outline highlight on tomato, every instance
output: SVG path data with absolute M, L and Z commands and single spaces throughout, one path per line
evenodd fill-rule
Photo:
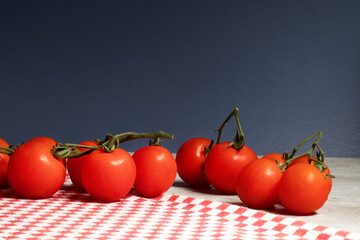
M 134 160 L 136 168 L 136 177 L 134 185 L 135 189 L 141 196 L 151 198 L 160 196 L 168 190 L 173 184 L 175 180 L 177 172 L 177 167 L 175 159 L 173 155 L 165 148 L 157 144 L 144 147 L 137 150 L 132 156 Z
M 208 180 L 215 189 L 226 194 L 236 194 L 236 181 L 241 170 L 251 162 L 259 158 L 252 149 L 245 145 L 245 138 L 239 122 L 238 113 L 238 109 L 236 108 L 223 123 L 218 130 L 218 137 L 215 145 L 211 149 L 208 154 L 205 161 L 205 173 Z M 220 142 L 222 130 L 232 117 L 235 117 L 238 129 L 236 136 L 232 142 Z
M 205 188 L 211 186 L 207 178 L 203 169 L 206 156 L 212 145 L 212 141 L 204 138 L 192 138 L 183 143 L 178 150 L 176 154 L 176 160 L 179 177 L 186 183 L 192 187 L 201 188 Z
M 64 164 L 53 156 L 51 152 L 52 144 L 48 142 L 42 142 L 43 138 L 35 138 L 19 146 L 11 155 L 8 165 L 8 178 L 9 184 L 14 191 L 15 192 L 22 197 L 34 199 L 47 198 L 51 196 L 61 188 L 65 180 L 66 171 Z
M 9 145 L 4 139 L 0 138 L 0 147 L 6 148 L 4 149 L 0 148 L 0 188 L 4 188 L 4 187 L 8 186 L 8 182 L 7 173 L 8 164 L 10 157 L 6 150 L 8 147 L 9 149 Z
M 40 143 L 46 145 L 50 150 L 55 146 L 57 145 L 57 141 L 54 139 L 49 137 L 43 136 L 37 136 L 39 137 L 35 137 L 27 141 L 27 143 Z M 67 162 L 65 161 L 68 159 L 62 158 L 57 158 L 59 162 L 60 161 L 64 166 L 66 170 L 67 165 L 66 167 Z

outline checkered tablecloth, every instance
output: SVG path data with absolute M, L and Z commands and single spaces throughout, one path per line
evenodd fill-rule
M 208 240 L 215 239 L 360 239 L 359 234 L 309 223 L 291 218 L 246 208 L 241 206 L 177 195 L 166 195 L 153 199 L 149 199 L 130 194 L 118 202 L 108 203 L 95 202 L 85 193 L 78 192 L 67 178 L 64 187 L 51 198 L 38 200 L 21 199 L 9 188 L 0 190 L 0 239 L 204 239 Z

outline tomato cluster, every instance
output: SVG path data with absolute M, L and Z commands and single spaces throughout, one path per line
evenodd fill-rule
M 4 139 L 0 139 L 1 148 L 0 159 L 0 187 L 10 186 L 18 195 L 24 198 L 37 199 L 52 197 L 64 184 L 67 169 L 72 183 L 81 191 L 85 191 L 94 199 L 101 202 L 111 202 L 119 200 L 130 192 L 133 188 L 140 195 L 146 197 L 157 197 L 167 191 L 176 179 L 177 169 L 174 156 L 165 148 L 158 144 L 154 144 L 138 149 L 133 155 L 118 147 L 119 141 L 124 141 L 151 136 L 152 134 L 139 135 L 135 133 L 120 134 L 118 138 L 114 137 L 107 141 L 85 141 L 78 144 L 59 144 L 51 138 L 45 137 L 36 137 L 18 146 L 12 150 Z M 173 138 L 173 136 L 161 132 L 159 136 Z M 9 150 L 8 154 L 3 150 Z
M 237 109 L 235 109 L 218 129 L 219 133 L 216 144 L 205 138 L 194 138 L 187 141 L 179 148 L 176 157 L 179 177 L 193 187 L 207 187 L 211 186 L 223 194 L 237 194 L 242 202 L 249 207 L 259 209 L 271 208 L 280 203 L 284 207 L 292 213 L 302 215 L 310 214 L 321 208 L 328 198 L 332 185 L 332 176 L 329 169 L 324 162 L 324 154 L 318 145 L 322 132 L 317 133 L 296 146 L 291 154 L 287 152 L 283 154 L 275 153 L 268 154 L 259 159 L 253 150 L 245 144 L 244 136 L 237 115 Z M 235 117 L 238 125 L 238 132 L 233 142 L 221 142 L 220 137 L 222 129 L 231 117 Z M 317 136 L 316 140 L 309 151 L 297 156 L 295 154 L 300 146 Z M 314 150 L 318 150 L 317 157 L 312 156 Z
M 116 135 L 106 135 L 105 140 L 85 141 L 78 144 L 60 144 L 51 138 L 45 137 L 37 137 L 17 146 L 11 146 L 4 140 L 0 138 L 0 187 L 9 186 L 19 195 L 25 198 L 37 199 L 50 197 L 63 186 L 67 171 L 73 184 L 81 191 L 85 191 L 95 200 L 103 202 L 111 202 L 119 200 L 132 190 L 143 197 L 157 197 L 167 191 L 173 184 L 177 174 L 183 181 L 196 188 L 205 188 L 212 187 L 221 193 L 238 195 L 243 204 L 249 207 L 259 209 L 270 208 L 280 204 L 290 212 L 301 215 L 310 214 L 316 211 L 324 205 L 332 188 L 332 176 L 329 169 L 324 162 L 324 153 L 318 144 L 323 132 L 317 133 L 300 143 L 292 152 L 278 153 L 271 153 L 259 158 L 251 148 L 245 144 L 245 139 L 238 117 L 237 107 L 226 119 L 219 128 L 216 142 L 205 138 L 192 138 L 181 145 L 176 154 L 176 158 L 165 148 L 160 145 L 160 138 L 171 138 L 175 137 L 161 131 L 154 133 L 137 133 L 129 132 Z M 132 155 L 118 146 L 123 142 L 139 138 L 151 138 L 150 145 L 139 149 Z M 236 135 L 232 142 L 228 141 L 221 142 L 222 130 L 233 116 L 236 120 L 237 128 Z M 302 145 L 317 136 L 309 151 L 299 155 L 295 155 Z

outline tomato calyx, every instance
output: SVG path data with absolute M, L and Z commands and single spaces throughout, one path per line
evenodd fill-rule
M 137 139 L 142 139 L 146 138 L 155 139 L 153 142 L 161 141 L 156 139 L 165 138 L 172 139 L 176 136 L 166 133 L 162 131 L 158 131 L 153 133 L 143 133 L 127 132 L 115 135 L 107 134 L 104 140 L 102 141 L 98 139 L 94 140 L 100 145 L 96 146 L 91 146 L 83 145 L 68 143 L 58 144 L 52 148 L 52 153 L 54 157 L 59 159 L 70 158 L 75 158 L 83 156 L 89 154 L 94 151 L 101 148 L 105 152 L 109 153 L 114 151 L 118 148 L 121 143 Z M 77 148 L 84 148 L 89 150 L 81 151 Z
M 161 146 L 161 142 L 164 141 L 159 138 L 151 138 L 149 141 L 149 146 Z

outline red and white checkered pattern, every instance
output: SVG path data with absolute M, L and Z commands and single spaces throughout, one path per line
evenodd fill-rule
M 173 195 L 167 195 L 154 199 L 148 199 L 129 194 L 118 202 L 108 203 L 99 203 L 94 201 L 85 193 L 78 192 L 67 179 L 63 188 L 51 198 L 38 200 L 20 199 L 9 189 L 0 189 L 0 239 L 204 239 L 208 240 L 215 239 L 339 239 L 360 239 L 359 234 L 313 224 L 265 212 L 250 209 L 240 206 L 188 197 Z

